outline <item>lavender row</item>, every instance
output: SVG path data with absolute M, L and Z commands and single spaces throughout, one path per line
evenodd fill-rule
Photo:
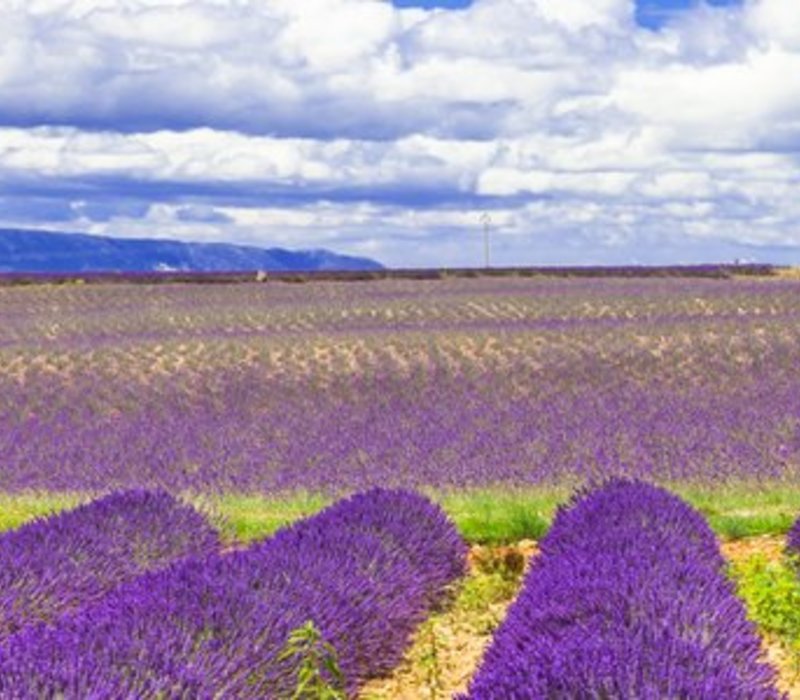
M 643 483 L 615 480 L 594 491 L 580 493 L 568 508 L 560 511 L 525 582 L 524 588 L 497 634 L 469 691 L 471 700 L 561 698 L 679 698 L 755 700 L 780 697 L 773 685 L 773 670 L 763 662 L 758 638 L 723 571 L 724 563 L 712 533 L 701 515 L 670 493 Z
M 348 694 L 352 694 L 366 678 L 389 671 L 400 659 L 414 628 L 441 598 L 447 586 L 465 572 L 465 545 L 440 509 L 422 497 L 409 493 L 377 490 L 341 501 L 323 512 L 278 533 L 274 538 L 239 553 L 186 561 L 122 587 L 98 603 L 83 608 L 48 630 L 30 629 L 10 639 L 0 654 L 0 696 L 9 698 L 60 697 L 68 698 L 121 697 L 265 698 L 284 697 L 296 684 L 297 661 L 280 654 L 293 630 L 311 620 L 336 652 Z
M 684 316 L 708 317 L 709 313 L 741 316 L 798 313 L 794 298 L 800 285 L 789 281 L 778 285 L 759 282 L 712 282 L 705 280 L 512 280 L 450 280 L 438 282 L 392 281 L 366 285 L 310 284 L 299 287 L 262 285 L 148 287 L 133 285 L 61 288 L 44 286 L 23 290 L 0 289 L 0 315 L 5 329 L 0 339 L 46 347 L 68 347 L 139 338 L 143 333 L 161 341 L 258 331 L 268 334 L 306 331 L 325 332 L 404 327 L 416 330 L 438 330 L 443 322 L 456 324 L 479 319 L 490 323 L 589 318 L 662 319 Z
M 798 518 L 793 525 L 787 534 L 786 545 L 787 552 L 794 557 L 800 557 L 800 518 Z
M 51 622 L 64 613 L 101 597 L 122 583 L 186 557 L 207 555 L 219 549 L 218 534 L 198 512 L 164 492 L 131 491 L 113 494 L 67 512 L 30 523 L 0 536 L 0 640 L 34 623 Z
M 674 481 L 688 480 L 721 482 L 732 479 L 771 481 L 797 478 L 800 465 L 800 378 L 790 364 L 745 377 L 718 378 L 718 387 L 688 381 L 682 386 L 659 378 L 657 367 L 649 380 L 631 375 L 648 369 L 629 362 L 630 376 L 611 375 L 600 360 L 577 358 L 574 364 L 545 373 L 524 367 L 453 376 L 442 369 L 412 376 L 353 376 L 334 384 L 270 380 L 251 370 L 211 377 L 186 394 L 133 390 L 125 406 L 101 408 L 89 388 L 81 397 L 66 391 L 45 414 L 0 414 L 0 453 L 4 454 L 0 490 L 11 491 L 40 488 L 92 490 L 141 486 L 203 491 L 212 489 L 271 492 L 300 488 L 320 491 L 362 490 L 376 485 L 458 487 L 500 483 L 541 484 L 615 475 Z M 38 387 L 30 381 L 20 392 L 22 401 Z

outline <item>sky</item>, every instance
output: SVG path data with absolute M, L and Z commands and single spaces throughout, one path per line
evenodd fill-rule
M 800 264 L 800 0 L 544 0 L 45 0 L 0 0 L 0 227 L 332 250 L 374 258 L 391 267 L 482 266 L 484 216 L 489 218 L 493 266 L 571 264 L 649 264 L 748 261 Z

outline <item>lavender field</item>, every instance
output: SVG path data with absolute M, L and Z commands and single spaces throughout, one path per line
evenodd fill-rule
M 0 492 L 102 493 L 114 488 L 149 486 L 185 493 L 282 494 L 299 491 L 335 496 L 377 485 L 454 491 L 482 487 L 568 488 L 605 475 L 628 475 L 668 484 L 714 485 L 746 482 L 781 487 L 797 483 L 800 453 L 800 282 L 774 279 L 527 279 L 503 278 L 201 285 L 73 285 L 0 288 Z
M 220 697 L 412 699 L 462 693 L 473 699 L 571 697 L 590 688 L 599 697 L 778 697 L 795 690 L 800 658 L 800 576 L 796 556 L 800 492 L 800 281 L 782 278 L 603 278 L 443 277 L 439 279 L 195 284 L 73 284 L 0 287 L 0 527 L 6 586 L 0 600 L 0 697 Z M 753 533 L 763 535 L 735 556 L 720 546 Z M 90 505 L 15 529 L 25 519 L 94 500 Z

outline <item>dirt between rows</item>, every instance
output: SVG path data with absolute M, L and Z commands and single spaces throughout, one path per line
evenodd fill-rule
M 513 594 L 506 601 L 489 603 L 484 609 L 465 608 L 457 598 L 450 607 L 434 615 L 417 633 L 403 662 L 389 677 L 372 681 L 365 686 L 359 696 L 363 700 L 444 700 L 466 690 L 497 627 L 504 617 L 513 599 Z M 538 552 L 537 542 L 525 541 L 513 546 L 501 547 L 472 546 L 468 558 L 471 576 L 478 575 L 498 562 L 507 562 L 511 568 L 522 565 L 518 582 L 522 582 L 522 575 Z M 783 537 L 765 536 L 721 543 L 722 554 L 731 562 L 742 561 L 756 555 L 766 556 L 770 561 L 780 559 L 783 551 Z M 791 700 L 800 700 L 800 681 L 793 670 L 789 669 L 786 656 L 777 640 L 764 639 L 764 645 L 767 657 L 779 672 L 779 689 L 787 694 Z
M 762 556 L 771 562 L 780 560 L 783 555 L 785 541 L 783 537 L 769 536 L 761 536 L 721 543 L 721 550 L 726 559 L 732 563 L 743 562 L 755 556 Z M 762 643 L 768 660 L 777 669 L 779 676 L 777 684 L 780 691 L 784 692 L 790 700 L 800 700 L 800 678 L 789 657 L 779 640 L 767 636 L 762 638 Z
M 431 617 L 416 634 L 411 647 L 402 663 L 389 677 L 373 680 L 364 687 L 359 697 L 364 700 L 443 700 L 466 690 L 497 627 L 504 617 L 531 561 L 538 553 L 538 544 L 532 540 L 525 540 L 515 545 L 502 547 L 472 546 L 468 554 L 469 577 L 477 576 L 484 572 L 502 568 L 516 578 L 513 593 L 502 600 L 489 602 L 483 606 L 465 606 L 460 596 L 449 607 Z

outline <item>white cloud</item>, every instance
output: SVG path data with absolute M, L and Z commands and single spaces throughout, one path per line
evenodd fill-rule
M 638 188 L 639 192 L 649 198 L 656 199 L 679 200 L 707 199 L 716 194 L 713 180 L 709 172 L 674 171 L 657 173 L 641 182 Z
M 627 0 L 479 0 L 470 11 L 429 13 L 397 9 L 379 0 L 258 0 L 175 2 L 152 0 L 63 0 L 59 2 L 7 3 L 0 7 L 0 24 L 4 50 L 0 65 L 0 119 L 12 123 L 55 123 L 122 129 L 208 127 L 284 136 L 350 135 L 399 136 L 422 132 L 457 137 L 479 129 L 471 115 L 486 121 L 485 134 L 492 136 L 515 105 L 537 106 L 540 119 L 566 89 L 580 93 L 583 79 L 595 73 L 595 61 L 615 46 L 630 43 L 631 8 Z
M 800 117 L 800 54 L 771 48 L 761 51 L 753 48 L 742 62 L 707 65 L 677 64 L 622 71 L 608 97 L 612 105 L 643 123 L 664 128 L 670 135 L 673 147 L 700 149 L 757 149 L 761 140 L 783 119 Z
M 596 0 L 590 3 L 583 0 L 541 0 L 537 3 L 531 3 L 540 9 L 542 16 L 548 20 L 556 22 L 570 29 L 582 29 L 595 26 L 617 28 L 631 22 L 633 17 L 633 5 L 625 0 Z
M 716 249 L 725 255 L 738 244 L 800 246 L 800 206 L 797 201 L 800 130 L 800 7 L 796 0 L 746 0 L 743 8 L 698 7 L 656 34 L 636 27 L 630 0 L 477 0 L 470 9 L 456 12 L 401 10 L 375 0 L 0 0 L 0 201 L 12 213 L 28 198 L 41 226 L 57 225 L 65 207 L 42 207 L 42 201 L 60 202 L 76 214 L 72 228 L 132 235 L 168 235 L 303 245 L 330 244 L 355 253 L 368 251 L 392 264 L 466 263 L 481 257 L 457 242 L 472 234 L 482 210 L 490 206 L 497 226 L 498 262 L 558 261 L 558 254 L 631 257 L 642 247 L 674 256 L 683 242 L 696 257 Z
M 761 43 L 766 45 L 777 44 L 787 48 L 796 50 L 800 49 L 800 4 L 792 0 L 753 0 L 747 5 L 746 20 Z

